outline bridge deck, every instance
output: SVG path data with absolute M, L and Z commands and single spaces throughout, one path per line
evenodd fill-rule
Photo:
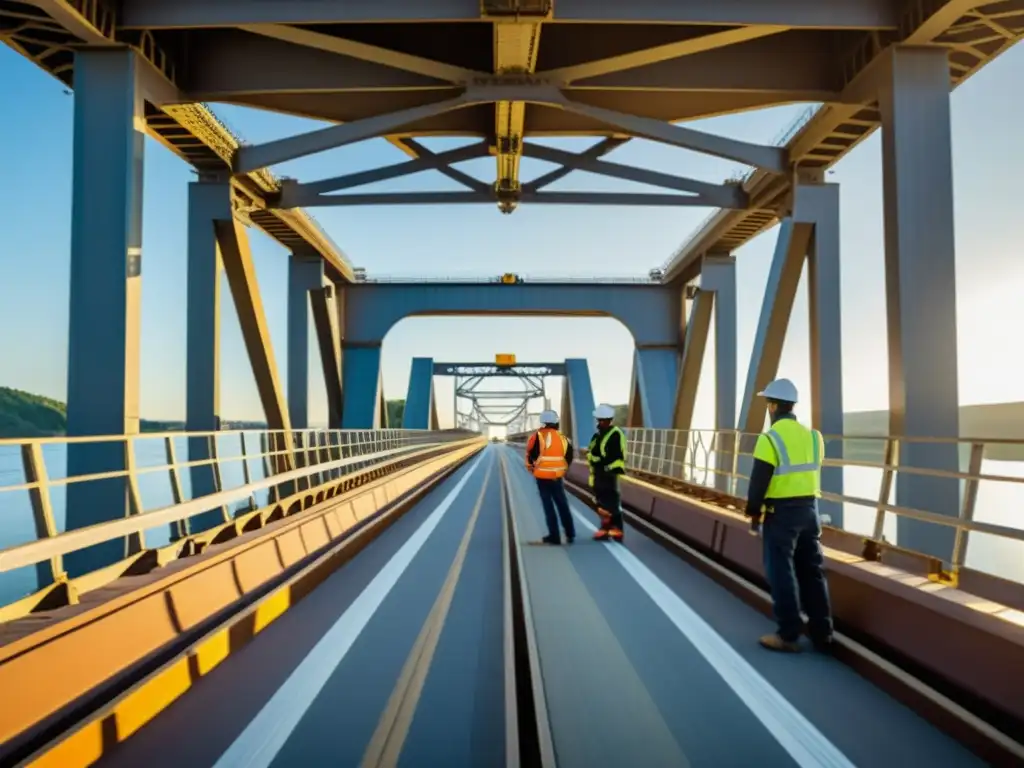
M 504 765 L 506 696 L 503 632 L 502 534 L 499 458 L 505 452 L 514 520 L 522 542 L 541 536 L 539 504 L 529 476 L 507 449 L 491 447 L 439 486 L 376 541 L 149 724 L 103 758 L 102 765 L 338 765 L 383 764 L 391 754 L 401 766 Z M 839 662 L 819 655 L 779 656 L 760 650 L 755 637 L 771 628 L 767 619 L 636 531 L 628 531 L 625 546 L 589 542 L 589 512 L 572 499 L 580 538 L 572 548 L 522 547 L 523 565 L 558 765 L 728 766 L 733 765 L 983 765 L 979 759 Z

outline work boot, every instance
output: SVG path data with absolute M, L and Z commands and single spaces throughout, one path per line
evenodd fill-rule
M 542 537 L 541 542 L 550 545 L 560 545 L 561 541 L 560 537 L 556 536 L 549 536 Z
M 785 640 L 777 634 L 772 633 L 761 637 L 759 641 L 762 646 L 770 650 L 791 653 L 797 653 L 801 650 L 798 642 Z
M 608 530 L 608 536 L 611 540 L 616 541 L 621 543 L 624 539 L 624 535 L 623 531 L 619 528 L 615 527 L 610 527 Z
M 603 541 L 609 539 L 610 533 L 609 529 L 602 527 L 594 534 L 593 539 L 599 541 Z

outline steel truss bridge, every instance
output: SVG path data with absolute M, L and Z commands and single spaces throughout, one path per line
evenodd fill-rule
M 963 0 L 379 0 L 369 3 L 306 0 L 0 0 L 0 40 L 75 91 L 67 438 L 0 440 L 0 511 L 10 524 L 0 562 L 0 764 L 53 765 L 543 765 L 965 765 L 1024 765 L 1023 577 L 985 571 L 982 533 L 1019 553 L 1024 533 L 975 513 L 985 484 L 1021 485 L 989 463 L 1023 449 L 1018 440 L 960 439 L 950 93 L 1024 36 L 1024 2 Z M 444 315 L 614 316 L 636 340 L 628 423 L 627 540 L 623 546 L 585 543 L 594 523 L 584 464 L 575 462 L 568 478 L 579 539 L 571 547 L 540 547 L 539 496 L 522 466 L 521 442 L 492 447 L 474 431 L 437 429 L 432 358 L 415 358 L 403 428 L 387 424 L 380 364 L 382 339 L 405 316 Z M 648 280 L 400 280 L 365 276 L 305 212 L 320 205 L 495 204 L 504 214 L 534 204 L 701 206 L 715 211 Z M 797 286 L 808 265 L 812 385 L 805 416 L 829 438 L 822 478 L 826 567 L 839 634 L 834 658 L 788 660 L 757 652 L 756 635 L 771 630 L 760 544 L 740 515 L 754 441 L 766 418 L 757 392 L 776 375 Z M 824 173 L 877 128 L 881 128 L 891 417 L 886 437 L 844 436 L 838 187 Z M 154 137 L 197 170 L 189 189 L 186 421 L 184 433 L 140 434 L 139 392 L 143 135 Z M 226 274 L 268 427 L 256 433 L 222 430 L 219 375 L 220 275 Z M 778 222 L 778 237 L 748 366 L 738 367 L 735 251 Z M 289 249 L 287 370 L 279 373 L 246 231 L 254 225 Z M 407 156 L 395 165 L 316 180 L 278 179 L 270 166 L 372 138 L 384 138 Z M 610 153 L 638 137 L 735 161 L 743 168 L 719 184 L 616 163 Z M 810 108 L 776 143 L 741 142 L 687 126 L 700 118 L 798 102 Z M 323 120 L 325 128 L 261 144 L 245 143 L 213 115 L 218 102 Z M 561 425 L 582 446 L 592 427 L 593 392 L 585 359 L 544 368 L 565 377 Z M 368 193 L 361 186 L 432 169 L 463 186 L 460 192 Z M 650 193 L 559 192 L 551 187 L 576 169 L 649 185 Z M 331 428 L 309 428 L 309 334 L 318 344 Z M 715 424 L 692 424 L 710 325 L 714 323 Z M 873 468 L 881 481 L 865 495 L 846 486 L 845 468 Z M 547 137 L 585 137 L 595 143 L 576 154 L 537 143 Z M 470 177 L 459 164 L 493 156 L 493 179 Z M 523 156 L 559 166 L 535 179 L 520 178 Z M 463 137 L 465 146 L 431 152 L 429 137 Z M 852 508 L 866 508 L 872 523 L 858 527 Z M 444 376 L 474 370 L 443 363 Z

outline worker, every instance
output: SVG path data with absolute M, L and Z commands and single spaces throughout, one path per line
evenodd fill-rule
M 602 404 L 593 411 L 597 424 L 597 431 L 592 438 L 588 448 L 587 457 L 590 468 L 589 484 L 593 489 L 597 511 L 602 519 L 601 527 L 593 537 L 597 540 L 623 541 L 624 536 L 619 477 L 625 473 L 626 439 L 624 432 L 612 423 L 615 413 L 614 408 L 607 404 Z
M 543 508 L 549 534 L 541 540 L 544 544 L 561 545 L 558 523 L 559 519 L 568 544 L 572 544 L 575 538 L 575 526 L 569 507 L 563 479 L 573 458 L 573 445 L 559 430 L 559 416 L 554 410 L 544 410 L 540 416 L 541 428 L 529 438 L 526 450 L 526 465 L 535 477 Z
M 816 648 L 825 652 L 832 647 L 833 633 L 829 592 L 823 569 L 823 553 L 820 540 L 821 530 L 817 500 L 820 496 L 820 470 L 824 456 L 824 441 L 820 432 L 800 424 L 792 411 L 799 399 L 796 386 L 789 379 L 776 379 L 757 394 L 766 398 L 772 427 L 759 436 L 754 449 L 745 514 L 751 518 L 751 528 L 762 536 L 764 569 L 770 588 L 778 632 L 760 637 L 760 644 L 768 649 L 787 652 L 798 652 L 803 626 L 801 607 L 808 617 L 808 635 Z

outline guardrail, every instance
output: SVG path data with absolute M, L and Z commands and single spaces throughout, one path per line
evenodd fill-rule
M 1019 499 L 1004 502 L 1012 509 L 1020 510 L 1024 501 L 1024 476 L 984 471 L 985 460 L 1006 462 L 1005 466 L 1020 468 L 1019 459 L 1024 456 L 1024 440 L 967 438 L 916 438 L 863 435 L 826 435 L 826 457 L 822 466 L 858 472 L 873 470 L 878 473 L 877 485 L 862 475 L 853 479 L 844 472 L 844 490 L 853 485 L 878 489 L 871 497 L 822 491 L 822 499 L 856 510 L 871 510 L 871 530 L 857 530 L 847 518 L 844 528 L 879 543 L 886 542 L 886 532 L 894 518 L 902 517 L 954 529 L 956 533 L 950 565 L 954 574 L 965 564 L 970 533 L 985 534 L 1016 543 L 1020 548 L 1016 563 L 1024 562 L 1024 512 L 1020 517 L 1020 527 L 976 520 L 980 484 L 988 482 L 1020 491 Z M 742 498 L 749 476 L 742 470 L 749 465 L 757 435 L 733 430 L 670 430 L 627 428 L 627 470 L 670 481 L 708 488 L 709 492 Z M 891 502 L 898 478 L 912 476 L 942 477 L 960 480 L 959 513 L 957 517 L 897 505 Z M 961 469 L 955 472 L 899 465 L 900 450 L 911 444 L 954 445 L 958 448 Z M 1024 572 L 1006 575 L 993 571 L 989 562 L 983 570 L 1016 581 L 1024 581 Z M 522 442 L 527 435 L 508 435 L 509 442 Z
M 507 285 L 540 284 L 639 284 L 657 285 L 661 283 L 660 279 L 638 276 L 617 277 L 613 276 L 582 277 L 578 276 L 559 276 L 523 277 L 518 283 L 503 283 Z M 501 276 L 463 276 L 441 277 L 433 276 L 415 277 L 387 276 L 367 277 L 358 279 L 356 283 L 383 284 L 435 283 L 446 284 L 503 284 Z
M 121 538 L 129 561 L 149 551 L 171 548 L 182 557 L 199 551 L 240 516 L 275 506 L 295 493 L 309 493 L 316 502 L 324 500 L 317 487 L 352 476 L 378 476 L 384 467 L 456 441 L 477 437 L 464 431 L 370 430 L 352 431 L 333 430 L 178 432 L 117 436 L 0 440 L 0 607 L 31 595 L 34 591 L 70 581 L 63 560 L 66 554 Z M 68 487 L 111 482 L 124 484 L 127 514 L 122 518 L 70 531 L 64 530 Z M 119 470 L 67 476 L 67 449 L 73 445 L 90 445 L 120 452 Z M 194 479 L 205 485 L 205 493 L 192 494 Z M 200 456 L 192 459 L 178 459 L 183 455 Z

